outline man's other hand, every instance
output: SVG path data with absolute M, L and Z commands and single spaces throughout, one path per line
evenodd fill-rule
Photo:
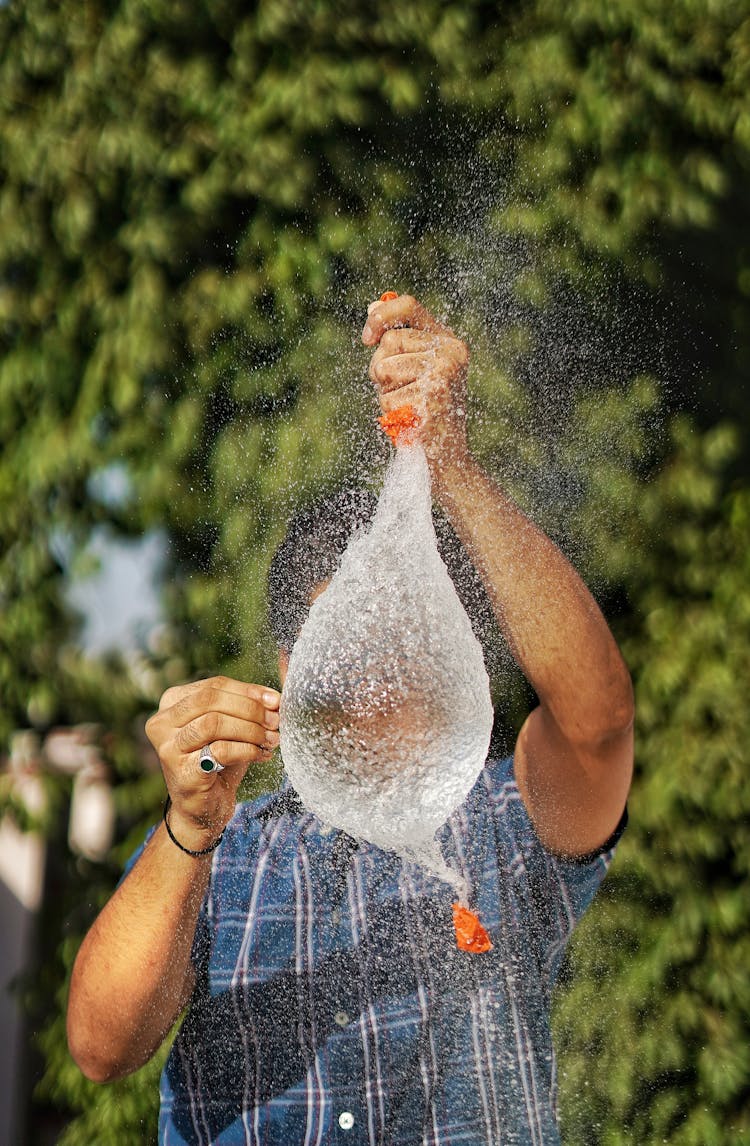
M 158 755 L 172 804 L 170 822 L 179 839 L 191 848 L 204 846 L 219 834 L 232 814 L 239 785 L 251 763 L 268 760 L 279 742 L 279 693 L 271 689 L 218 676 L 168 689 L 162 696 L 158 711 L 146 723 L 146 732 Z M 215 757 L 224 770 L 206 773 L 200 769 L 200 750 L 209 744 Z

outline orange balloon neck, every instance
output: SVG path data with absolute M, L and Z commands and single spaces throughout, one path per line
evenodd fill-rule
M 420 426 L 420 419 L 413 405 L 408 404 L 389 411 L 379 418 L 379 424 L 394 446 L 412 444 L 415 438 L 414 431 Z

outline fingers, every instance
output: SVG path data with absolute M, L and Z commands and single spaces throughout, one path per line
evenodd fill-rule
M 252 746 L 277 747 L 279 742 L 279 733 L 256 722 L 235 718 L 212 710 L 203 714 L 176 730 L 174 741 L 181 754 L 188 755 L 206 745 L 214 745 L 220 740 L 237 744 L 243 747 Z M 216 752 L 214 747 L 214 754 L 221 763 L 227 763 Z
M 279 692 L 222 677 L 216 677 L 167 690 L 162 698 L 158 712 L 146 723 L 146 732 L 157 752 L 165 772 L 180 773 L 187 767 L 195 771 L 198 781 L 202 777 L 197 767 L 198 749 L 211 743 L 216 759 L 227 768 L 267 759 L 279 743 Z M 214 774 L 203 774 L 202 779 L 211 781 Z
M 453 336 L 453 332 L 445 325 L 436 320 L 412 295 L 400 295 L 393 299 L 371 303 L 368 309 L 368 316 L 362 334 L 363 344 L 371 346 L 377 345 L 387 330 L 404 327 L 428 332 Z
M 404 354 L 389 357 L 381 362 L 371 366 L 370 375 L 382 393 L 387 393 L 416 381 L 437 370 L 437 366 L 434 353 L 422 354 Z
M 278 744 L 262 744 L 225 740 L 215 740 L 210 742 L 211 750 L 214 757 L 225 769 L 244 768 L 251 764 L 269 760 Z M 199 758 L 196 752 L 189 754 L 191 767 Z
M 465 373 L 468 363 L 468 352 L 465 344 L 456 339 L 446 336 L 425 335 L 420 332 L 402 330 L 386 332 L 370 363 L 370 377 L 382 392 L 386 393 L 422 378 L 429 378 L 436 381 L 443 377 L 448 381 Z
M 228 693 L 234 693 L 242 697 L 248 697 L 256 700 L 263 704 L 267 709 L 278 709 L 280 702 L 280 693 L 273 689 L 239 681 L 223 676 L 216 676 L 207 679 L 203 679 L 185 684 L 168 688 L 161 697 L 159 709 L 169 708 L 180 700 L 209 686 Z
M 193 688 L 175 700 L 174 704 L 165 709 L 170 713 L 170 719 L 176 724 L 185 725 L 209 713 L 247 720 L 252 720 L 269 728 L 277 728 L 279 716 L 277 708 L 268 708 L 253 696 L 244 695 L 216 685 L 214 680 L 197 682 L 199 687 Z
M 375 347 L 370 364 L 370 377 L 378 391 L 381 407 L 384 413 L 407 404 L 413 406 L 419 418 L 418 438 L 433 472 L 438 472 L 448 462 L 455 463 L 468 456 L 468 443 L 466 431 L 466 389 L 469 359 L 468 346 L 445 325 L 437 320 L 412 296 L 402 295 L 392 299 L 381 300 L 370 305 L 362 339 L 365 344 Z
M 269 760 L 279 741 L 279 712 L 280 694 L 274 690 L 224 677 L 214 677 L 165 690 L 157 712 L 146 722 L 146 733 L 157 752 L 172 803 L 172 816 L 181 831 L 188 830 L 188 839 L 204 839 L 206 831 L 217 834 L 233 814 L 237 790 L 249 765 Z M 200 749 L 209 744 L 215 759 L 223 769 L 206 772 L 200 768 Z

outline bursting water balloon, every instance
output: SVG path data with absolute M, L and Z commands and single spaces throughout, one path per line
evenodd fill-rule
M 372 524 L 354 535 L 328 588 L 315 600 L 292 652 L 281 702 L 281 750 L 286 772 L 307 807 L 327 824 L 424 864 L 459 888 L 459 878 L 446 867 L 434 835 L 470 791 L 486 759 L 493 719 L 489 683 L 480 646 L 437 548 L 431 513 L 430 477 L 423 449 L 416 443 L 399 445 L 390 463 Z M 402 417 L 394 433 L 414 422 Z

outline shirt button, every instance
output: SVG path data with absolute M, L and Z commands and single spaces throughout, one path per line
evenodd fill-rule
M 345 1012 L 339 1009 L 334 1015 L 334 1019 L 335 1023 L 341 1027 L 344 1027 L 348 1025 L 350 1021 L 349 1015 Z
M 338 1121 L 340 1128 L 343 1130 L 350 1130 L 354 1124 L 354 1118 L 351 1112 L 345 1111 L 340 1114 Z
M 341 914 L 338 909 L 334 908 L 331 913 L 331 922 L 334 927 L 338 927 L 341 921 Z

